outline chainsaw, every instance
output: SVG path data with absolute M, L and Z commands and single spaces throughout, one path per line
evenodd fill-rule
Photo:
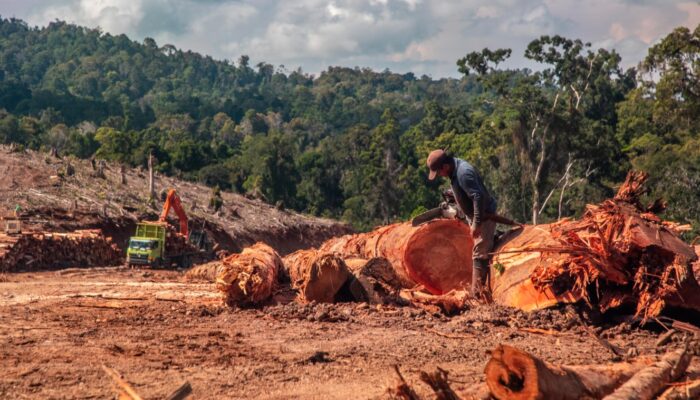
M 471 222 L 457 204 L 452 189 L 445 189 L 442 193 L 443 200 L 438 207 L 431 209 L 420 214 L 412 219 L 412 226 L 417 226 L 429 221 L 440 218 L 453 219 L 458 219 L 469 225 Z M 483 220 L 491 220 L 502 224 L 514 226 L 523 226 L 521 224 L 497 214 L 485 214 Z

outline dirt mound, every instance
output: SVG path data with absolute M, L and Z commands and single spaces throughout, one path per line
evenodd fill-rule
M 42 153 L 29 151 L 13 152 L 6 146 L 0 146 L 0 216 L 11 217 L 15 208 L 19 206 L 25 230 L 43 230 L 57 232 L 68 232 L 80 229 L 100 229 L 123 250 L 138 220 L 155 218 L 161 211 L 162 201 L 148 202 L 148 173 L 142 169 L 121 169 L 120 164 L 106 163 L 103 179 L 90 161 L 70 157 L 58 158 Z M 212 191 L 210 187 L 156 174 L 154 182 L 157 193 L 170 188 L 176 189 L 188 214 L 192 228 L 206 230 L 218 250 L 237 252 L 256 242 L 266 242 L 282 255 L 301 249 L 319 245 L 328 238 L 350 233 L 350 227 L 335 221 L 311 217 L 284 210 L 280 210 L 271 205 L 233 193 L 222 192 L 223 206 L 216 212 L 207 208 Z

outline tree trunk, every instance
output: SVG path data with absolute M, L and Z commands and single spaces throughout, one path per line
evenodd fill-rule
M 150 154 L 149 152 L 148 163 L 148 171 L 149 181 L 148 179 L 149 186 L 148 191 L 149 189 L 149 200 L 151 200 L 155 199 L 156 195 L 155 194 L 154 182 L 153 161 L 153 156 L 152 151 Z
M 238 254 L 234 254 L 222 260 L 222 265 L 216 279 L 217 287 L 224 295 L 224 300 L 229 306 L 239 305 L 246 306 L 259 304 L 269 299 L 272 294 L 282 262 L 278 254 L 270 247 L 263 243 L 257 243 Z
M 645 319 L 658 315 L 668 305 L 700 311 L 700 286 L 695 278 L 691 265 L 697 258 L 692 247 L 688 245 L 673 231 L 666 228 L 660 219 L 639 204 L 639 196 L 643 191 L 644 175 L 631 174 L 614 199 L 589 207 L 580 221 L 564 220 L 548 225 L 529 226 L 507 233 L 496 247 L 492 262 L 494 272 L 491 276 L 493 298 L 497 303 L 527 310 L 541 309 L 563 302 L 576 302 L 583 299 L 602 312 L 626 304 L 637 305 L 637 315 Z
M 322 245 L 320 250 L 326 252 L 335 252 L 343 258 L 358 258 L 369 259 L 378 257 L 387 259 L 393 268 L 401 287 L 409 288 L 422 284 L 431 294 L 442 294 L 454 289 L 462 289 L 470 285 L 473 242 L 468 225 L 456 220 L 438 219 L 413 227 L 410 222 L 395 224 L 382 227 L 367 233 L 345 236 L 329 240 Z
M 621 363 L 603 366 L 599 365 L 568 367 L 564 366 L 558 367 L 549 365 L 538 358 L 516 348 L 506 345 L 500 345 L 492 351 L 492 357 L 488 362 L 485 369 L 486 382 L 493 396 L 497 399 L 520 400 L 530 399 L 565 400 L 576 400 L 584 398 L 590 398 L 599 399 L 613 391 L 644 366 L 640 363 Z
M 122 185 L 126 185 L 127 184 L 125 167 L 122 163 L 120 166 L 120 181 Z
M 668 383 L 676 381 L 684 374 L 692 359 L 692 354 L 686 347 L 667 354 L 659 361 L 641 370 L 609 396 L 605 397 L 605 400 L 647 400 L 651 399 L 665 388 Z
M 297 289 L 299 293 L 299 299 L 304 302 L 312 301 L 329 303 L 334 302 L 335 296 L 350 276 L 348 269 L 344 261 L 336 255 L 311 249 L 312 250 L 300 250 L 284 257 L 283 263 L 289 274 L 293 288 Z

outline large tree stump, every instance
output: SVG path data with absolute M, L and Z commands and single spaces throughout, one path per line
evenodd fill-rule
M 313 250 L 299 250 L 283 258 L 283 264 L 287 269 L 292 285 L 299 293 L 300 300 L 307 302 L 313 301 L 329 303 L 335 301 L 335 296 L 350 276 L 348 269 L 343 260 L 335 254 L 322 252 Z
M 224 295 L 224 301 L 229 305 L 257 305 L 269 299 L 276 283 L 279 270 L 282 266 L 282 262 L 278 254 L 269 246 L 263 243 L 257 243 L 238 254 L 234 254 L 222 260 L 222 264 L 216 280 L 217 287 Z

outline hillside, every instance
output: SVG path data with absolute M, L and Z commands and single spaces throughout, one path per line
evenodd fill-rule
M 101 228 L 123 248 L 137 221 L 143 219 L 155 220 L 160 212 L 161 202 L 150 206 L 147 201 L 148 185 L 147 172 L 139 169 L 125 169 L 126 184 L 121 183 L 120 165 L 108 162 L 105 169 L 105 178 L 98 178 L 89 161 L 71 157 L 57 158 L 45 153 L 30 151 L 13 151 L 4 145 L 0 149 L 0 206 L 3 215 L 11 215 L 16 205 L 20 205 L 26 229 L 44 229 L 50 231 L 69 231 L 77 229 Z M 223 205 L 217 213 L 207 209 L 212 190 L 203 185 L 187 182 L 157 174 L 154 181 L 157 192 L 170 188 L 176 189 L 194 226 L 206 229 L 222 250 L 237 251 L 257 241 L 264 241 L 284 253 L 318 244 L 329 237 L 349 233 L 349 227 L 331 220 L 316 218 L 278 209 L 261 201 L 249 199 L 237 194 L 222 192 Z M 68 164 L 75 170 L 72 175 L 65 174 Z

